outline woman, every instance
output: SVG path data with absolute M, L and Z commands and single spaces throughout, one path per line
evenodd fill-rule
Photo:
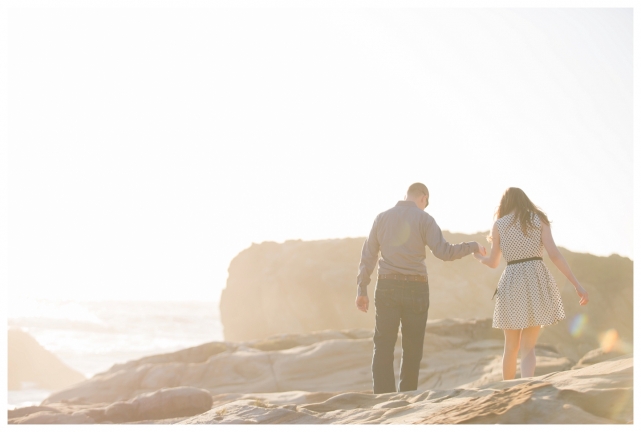
M 487 238 L 492 244 L 491 253 L 485 257 L 475 252 L 474 257 L 490 268 L 496 268 L 504 254 L 507 265 L 500 279 L 495 293 L 496 299 L 493 321 L 493 327 L 503 329 L 505 337 L 503 360 L 503 380 L 515 379 L 517 357 L 520 348 L 521 356 L 521 378 L 534 376 L 536 361 L 534 349 L 541 327 L 545 325 L 552 325 L 565 318 L 562 301 L 555 281 L 542 260 L 543 247 L 547 251 L 549 258 L 574 286 L 580 298 L 579 304 L 583 306 L 588 303 L 588 293 L 580 284 L 573 274 L 563 256 L 557 248 L 551 234 L 550 223 L 546 215 L 532 203 L 525 193 L 519 188 L 508 188 L 503 195 L 496 213 L 491 235 Z

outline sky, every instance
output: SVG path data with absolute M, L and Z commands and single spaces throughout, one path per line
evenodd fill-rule
M 550 216 L 555 243 L 570 250 L 607 256 L 614 253 L 633 258 L 632 9 L 582 9 L 286 8 L 272 9 L 88 8 L 13 8 L 7 13 L 8 139 L 8 295 L 88 300 L 217 300 L 226 283 L 229 261 L 253 243 L 367 236 L 375 216 L 402 199 L 409 184 L 423 181 L 431 191 L 428 210 L 444 231 L 471 233 L 489 230 L 501 196 L 506 187 L 519 187 Z

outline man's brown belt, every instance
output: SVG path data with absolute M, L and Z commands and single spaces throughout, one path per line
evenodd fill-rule
M 426 276 L 418 275 L 413 275 L 391 274 L 380 274 L 382 275 L 378 275 L 378 279 L 386 279 L 406 281 L 417 281 L 424 282 L 428 281 Z

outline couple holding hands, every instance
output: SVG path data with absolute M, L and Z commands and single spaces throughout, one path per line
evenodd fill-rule
M 533 377 L 536 361 L 534 349 L 541 327 L 554 324 L 565 318 L 561 297 L 555 281 L 542 260 L 544 248 L 551 260 L 574 286 L 581 306 L 588 303 L 588 294 L 575 277 L 553 240 L 548 217 L 518 188 L 508 188 L 502 196 L 490 235 L 491 249 L 489 255 L 484 246 L 474 241 L 452 245 L 445 240 L 434 218 L 424 211 L 429 202 L 429 191 L 423 183 L 414 183 L 409 187 L 405 199 L 376 217 L 370 233 L 363 246 L 357 281 L 358 287 L 356 307 L 366 313 L 370 307 L 367 290 L 372 272 L 378 260 L 378 278 L 375 290 L 375 315 L 374 351 L 372 363 L 373 392 L 377 394 L 397 391 L 393 367 L 394 351 L 400 323 L 402 338 L 402 359 L 398 391 L 411 391 L 417 388 L 429 302 L 429 288 L 425 262 L 427 245 L 437 258 L 446 261 L 458 259 L 472 253 L 478 261 L 495 269 L 504 255 L 507 264 L 494 295 L 496 299 L 492 327 L 504 330 L 503 380 L 515 379 L 517 356 L 521 352 L 521 377 Z

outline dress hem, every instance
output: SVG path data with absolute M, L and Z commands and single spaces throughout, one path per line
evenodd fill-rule
M 536 323 L 525 327 L 499 327 L 494 325 L 494 323 L 493 322 L 492 328 L 500 329 L 507 330 L 505 329 L 512 330 L 520 330 L 526 328 L 538 326 L 542 327 L 546 327 L 554 325 L 565 319 L 565 316 L 564 318 L 558 319 L 555 321 L 551 323 L 547 323 L 541 324 Z

